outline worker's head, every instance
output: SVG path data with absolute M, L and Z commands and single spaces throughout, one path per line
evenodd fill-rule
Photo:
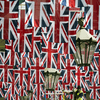
M 79 87 L 78 85 L 77 90 L 80 91 L 81 89 L 80 85 Z

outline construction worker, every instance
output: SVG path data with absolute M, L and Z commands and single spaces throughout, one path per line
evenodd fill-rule
M 83 95 L 83 91 L 82 91 L 80 86 L 78 86 L 76 90 L 75 88 L 72 92 L 65 92 L 68 94 L 73 94 L 74 95 L 74 99 L 72 100 L 84 100 L 82 99 Z

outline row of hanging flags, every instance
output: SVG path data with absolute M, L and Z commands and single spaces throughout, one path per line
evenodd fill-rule
M 4 97 L 8 100 L 20 100 L 19 96 L 24 96 L 28 95 L 27 90 L 33 90 L 32 100 L 42 100 L 45 94 L 43 83 L 45 82 L 44 75 L 44 68 L 54 68 L 58 69 L 61 73 L 60 77 L 56 86 L 56 90 L 61 90 L 63 89 L 68 90 L 72 90 L 74 85 L 76 88 L 79 84 L 84 92 L 90 91 L 90 97 L 96 100 L 100 100 L 100 0 L 0 0 L 0 39 L 5 39 L 5 53 L 0 52 L 0 97 Z M 79 25 L 78 25 L 77 21 L 79 17 L 84 17 L 84 26 L 88 32 L 92 34 L 98 41 L 94 55 L 91 65 L 86 67 L 78 67 L 75 62 L 72 54 L 76 51 L 75 45 L 76 33 L 79 29 Z M 91 68 L 95 74 L 90 75 L 89 72 Z M 62 94 L 55 98 L 59 98 L 59 100 L 62 100 Z M 71 99 L 73 98 L 72 94 L 71 96 L 65 96 Z M 48 96 L 52 100 L 53 100 L 53 96 L 51 95 Z M 83 96 L 84 100 L 86 100 L 86 95 Z M 22 2 L 24 6 L 19 7 Z

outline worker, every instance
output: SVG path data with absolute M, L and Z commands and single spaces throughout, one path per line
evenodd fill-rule
M 72 92 L 65 92 L 68 94 L 73 94 L 74 95 L 74 99 L 72 100 L 84 100 L 82 99 L 83 95 L 83 91 L 82 91 L 80 86 L 78 86 L 76 90 L 75 88 Z

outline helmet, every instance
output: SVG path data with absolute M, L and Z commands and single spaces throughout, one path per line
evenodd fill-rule
M 77 89 L 81 89 L 80 85 L 79 87 L 78 85 Z

